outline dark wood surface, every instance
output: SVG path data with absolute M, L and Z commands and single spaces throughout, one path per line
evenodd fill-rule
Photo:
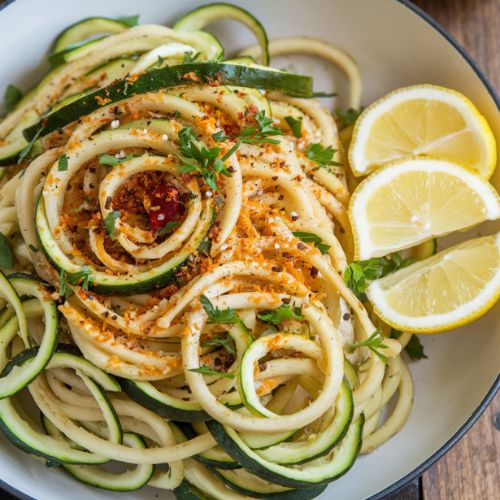
M 391 500 L 411 500 L 421 498 L 425 500 L 500 500 L 500 392 L 479 420 L 458 444 L 423 475 L 419 485 L 420 489 L 419 496 L 415 496 L 415 484 L 411 485 L 391 498 Z M 500 88 L 500 0 L 415 0 L 415 3 L 441 23 L 473 57 L 498 92 Z

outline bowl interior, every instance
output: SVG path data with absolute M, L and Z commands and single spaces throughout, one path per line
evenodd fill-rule
M 455 88 L 469 97 L 488 120 L 499 142 L 500 138 L 500 115 L 494 99 L 472 67 L 448 40 L 409 8 L 396 0 L 310 0 L 305 4 L 300 0 L 248 0 L 233 2 L 247 8 L 262 21 L 271 37 L 298 35 L 316 36 L 338 45 L 352 55 L 361 68 L 364 84 L 363 104 L 367 105 L 392 89 L 409 84 L 431 83 Z M 410 418 L 401 432 L 372 454 L 360 458 L 348 474 L 331 485 L 321 497 L 358 500 L 378 493 L 417 468 L 443 446 L 471 416 L 496 381 L 500 356 L 500 308 L 498 304 L 488 314 L 471 325 L 449 333 L 421 338 L 429 359 L 410 364 L 415 384 L 415 403 Z M 57 0 L 17 0 L 0 13 L 0 31 L 2 35 L 0 80 L 2 88 L 12 82 L 26 90 L 48 67 L 39 63 L 45 56 L 56 34 L 72 22 L 94 15 L 115 16 L 141 14 L 141 22 L 169 24 L 190 8 L 205 2 L 190 0 L 148 0 L 139 4 L 133 0 L 94 0 L 61 2 Z M 114 498 L 129 499 L 151 498 L 160 491 L 148 489 L 137 492 L 117 494 L 89 488 L 56 471 L 48 471 L 43 463 L 33 460 L 7 443 L 2 436 L 0 440 L 0 479 L 25 494 L 40 499 L 66 498 L 69 490 L 73 500 Z M 317 90 L 336 90 L 341 94 L 334 106 L 345 107 L 347 86 L 343 76 L 317 60 L 301 57 L 279 62 L 282 67 L 291 63 L 296 70 L 313 73 Z M 217 23 L 214 29 L 226 46 L 238 49 L 255 42 L 250 33 L 239 25 L 231 23 Z M 454 236 L 453 240 L 491 233 L 499 228 L 496 223 L 476 228 L 464 235 Z M 500 188 L 500 170 L 492 181 Z M 441 248 L 452 239 L 440 242 Z M 333 103 L 325 100 L 332 109 Z

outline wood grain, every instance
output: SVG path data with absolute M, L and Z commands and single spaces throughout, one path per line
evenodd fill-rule
M 460 442 L 444 457 L 428 470 L 422 477 L 422 497 L 426 500 L 491 500 L 500 499 L 500 429 L 495 428 L 493 421 L 497 416 L 500 420 L 500 392 L 479 420 Z M 478 64 L 498 92 L 500 85 L 500 0 L 418 0 L 414 2 L 441 23 L 465 48 Z M 409 498 L 405 492 L 401 492 L 397 499 L 401 500 Z

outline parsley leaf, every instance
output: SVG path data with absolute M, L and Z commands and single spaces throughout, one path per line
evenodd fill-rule
M 67 272 L 63 269 L 62 268 L 59 275 L 60 287 L 59 293 L 60 297 L 65 297 L 67 290 L 67 286 L 68 282 L 67 277 L 68 277 Z
M 235 310 L 230 308 L 222 310 L 214 306 L 208 298 L 204 295 L 202 295 L 199 300 L 208 316 L 207 322 L 210 324 L 237 324 L 241 326 L 247 333 L 248 329 L 245 324 L 238 315 Z
M 6 268 L 10 269 L 13 268 L 14 259 L 13 258 L 13 254 L 10 243 L 6 236 L 0 232 L 0 267 Z
M 115 210 L 111 210 L 107 215 L 104 220 L 104 225 L 107 232 L 110 237 L 113 238 L 115 237 L 115 227 L 117 219 L 121 216 L 120 212 Z
M 181 225 L 181 222 L 177 221 L 169 221 L 159 230 L 158 235 L 160 236 L 164 236 L 172 231 Z
M 325 148 L 319 143 L 313 143 L 308 146 L 305 152 L 307 158 L 312 161 L 318 164 L 320 168 L 325 168 L 329 171 L 328 166 L 341 166 L 342 164 L 332 160 L 336 150 L 329 146 Z
M 128 26 L 129 27 L 133 27 L 138 25 L 139 15 L 136 15 L 132 16 L 127 16 L 118 18 L 117 20 L 122 23 Z
M 346 128 L 347 126 L 352 125 L 356 121 L 362 111 L 351 108 L 343 112 L 340 108 L 335 109 L 335 113 L 340 123 L 339 122 L 340 129 Z
M 212 137 L 214 141 L 218 142 L 222 142 L 230 138 L 231 137 L 227 136 L 223 130 L 220 130 L 213 134 L 212 133 Z
M 199 51 L 197 52 L 187 51 L 185 52 L 184 53 L 183 60 L 183 64 L 186 64 L 194 62 L 198 59 L 200 55 L 201 55 Z
M 231 355 L 236 356 L 237 353 L 235 343 L 232 337 L 216 337 L 205 341 L 201 343 L 201 347 L 222 347 L 227 353 Z
M 64 155 L 61 155 L 58 161 L 58 171 L 67 171 L 68 167 L 68 159 L 66 154 L 62 154 Z
M 295 320 L 304 321 L 306 318 L 302 314 L 301 308 L 297 307 L 292 308 L 291 306 L 287 305 L 283 305 L 275 309 L 257 314 L 258 318 L 263 321 L 269 323 L 273 325 L 279 325 L 282 321 L 289 320 Z
M 302 241 L 308 243 L 314 243 L 318 249 L 323 255 L 327 253 L 330 248 L 330 245 L 324 243 L 321 238 L 317 235 L 313 233 L 307 232 L 296 231 L 296 232 L 291 233 Z
M 80 280 L 82 280 L 81 287 L 86 291 L 88 291 L 89 286 L 93 279 L 91 275 L 92 271 L 90 267 L 84 265 L 79 272 L 74 273 L 69 276 L 69 282 L 74 285 L 78 285 Z
M 282 131 L 277 127 L 273 125 L 273 120 L 265 115 L 263 110 L 258 112 L 255 118 L 257 124 L 253 126 L 247 127 L 240 132 L 240 141 L 249 144 L 257 144 L 261 145 L 265 143 L 277 144 L 281 141 L 274 139 L 270 139 L 271 136 L 283 135 Z
M 285 120 L 287 122 L 291 129 L 293 134 L 296 138 L 300 138 L 302 134 L 302 117 L 299 117 L 298 119 L 291 116 L 287 116 L 286 115 Z
M 4 108 L 7 113 L 11 112 L 15 107 L 22 97 L 22 93 L 15 85 L 9 84 L 6 89 L 4 95 Z
M 99 157 L 99 164 L 114 167 L 118 165 L 123 162 L 127 161 L 133 158 L 135 158 L 135 155 L 129 155 L 122 158 L 119 158 L 115 156 L 107 154 L 104 154 Z
M 402 336 L 403 332 L 399 330 L 392 328 L 391 327 L 391 331 L 390 338 L 398 340 L 396 339 L 398 339 Z
M 189 370 L 189 371 L 202 374 L 205 375 L 215 375 L 228 378 L 234 378 L 236 374 L 232 373 L 228 373 L 222 372 L 217 371 L 205 366 L 201 367 Z
M 203 239 L 199 246 L 197 250 L 199 254 L 202 254 L 206 256 L 210 255 L 211 246 L 212 242 L 208 237 Z
M 346 268 L 344 275 L 344 280 L 348 286 L 361 301 L 366 301 L 367 299 L 365 292 L 368 286 L 370 280 L 378 279 L 400 268 L 405 267 L 413 263 L 414 259 L 402 258 L 398 252 L 389 257 L 372 258 L 368 260 L 353 262 Z
M 214 191 L 218 191 L 216 179 L 216 173 L 220 173 L 228 177 L 232 175 L 224 165 L 224 161 L 234 152 L 237 145 L 229 150 L 222 158 L 217 158 L 223 149 L 217 147 L 213 147 L 209 149 L 202 143 L 190 127 L 185 127 L 178 132 L 180 159 L 183 163 L 178 168 L 179 172 L 183 173 L 198 172 L 202 177 L 206 184 Z
M 385 339 L 382 335 L 380 328 L 375 330 L 375 331 L 369 338 L 362 342 L 351 344 L 351 349 L 353 350 L 360 347 L 367 347 L 383 361 L 387 363 L 387 357 L 379 351 L 380 349 L 384 349 L 389 347 L 383 343 Z
M 160 68 L 163 64 L 165 59 L 161 56 L 159 55 L 157 58 L 156 64 L 155 62 L 153 66 L 153 67 L 158 68 Z
M 407 352 L 409 356 L 412 360 L 427 359 L 427 355 L 424 353 L 424 349 L 422 344 L 420 340 L 416 335 L 412 335 L 411 339 L 405 347 L 405 351 Z

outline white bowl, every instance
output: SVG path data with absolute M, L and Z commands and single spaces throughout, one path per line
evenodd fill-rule
M 489 122 L 500 144 L 499 99 L 476 65 L 459 45 L 434 21 L 407 1 L 386 0 L 243 0 L 233 2 L 247 8 L 263 22 L 271 37 L 301 35 L 320 37 L 345 49 L 360 65 L 365 85 L 363 104 L 367 104 L 394 88 L 410 84 L 431 83 L 455 88 L 470 98 Z M 414 407 L 408 422 L 400 433 L 370 455 L 361 457 L 345 476 L 330 485 L 321 498 L 356 500 L 372 496 L 379 498 L 393 491 L 422 472 L 449 449 L 466 431 L 479 416 L 500 386 L 498 375 L 500 364 L 500 309 L 498 305 L 480 320 L 455 332 L 422 338 L 429 359 L 410 364 L 416 391 Z M 38 62 L 44 59 L 54 37 L 66 26 L 82 18 L 97 15 L 115 17 L 141 13 L 141 22 L 171 23 L 189 9 L 204 2 L 193 0 L 104 0 L 15 0 L 0 11 L 0 32 L 1 88 L 12 82 L 25 89 L 48 68 Z M 150 499 L 163 492 L 148 489 L 133 493 L 113 493 L 87 487 L 58 471 L 49 470 L 1 438 L 0 477 L 5 487 L 19 496 L 50 500 L 67 499 Z M 317 61 L 299 58 L 295 68 L 311 72 L 318 77 L 316 88 L 329 91 L 333 86 L 345 97 L 345 83 L 337 73 L 333 84 L 330 70 Z M 226 46 L 240 48 L 254 42 L 249 33 L 232 23 L 214 25 Z M 469 232 L 473 235 L 490 233 L 499 227 L 492 224 Z M 495 184 L 500 187 L 500 168 L 495 176 Z M 339 104 L 345 107 L 346 100 L 340 99 Z

